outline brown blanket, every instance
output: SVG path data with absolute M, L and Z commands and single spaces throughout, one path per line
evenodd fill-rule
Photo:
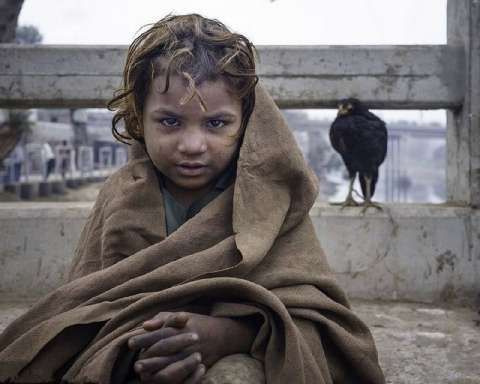
M 51 293 L 8 327 L 0 338 L 0 381 L 41 382 L 64 380 L 77 383 L 109 383 L 113 364 L 125 350 L 127 339 L 138 331 L 142 322 L 160 311 L 201 306 L 208 301 L 211 315 L 237 317 L 258 314 L 263 320 L 250 354 L 264 362 L 266 383 L 384 383 L 373 340 L 366 326 L 353 314 L 345 297 L 331 273 L 309 217 L 309 211 L 317 194 L 316 178 L 307 166 L 280 112 L 263 87 L 259 84 L 255 109 L 248 125 L 240 151 L 236 182 L 175 232 L 166 238 L 162 199 L 152 163 L 144 156 L 137 156 L 105 183 L 80 239 L 71 272 L 71 281 Z

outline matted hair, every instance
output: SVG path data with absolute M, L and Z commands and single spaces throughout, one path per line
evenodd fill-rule
M 108 110 L 116 111 L 112 120 L 112 134 L 118 140 L 127 144 L 131 138 L 143 142 L 143 107 L 153 79 L 160 74 L 165 74 L 166 78 L 163 94 L 169 90 L 170 75 L 179 75 L 185 79 L 187 86 L 186 95 L 180 100 L 183 105 L 196 96 L 203 109 L 207 108 L 196 88 L 204 81 L 224 80 L 232 92 L 242 100 L 242 133 L 247 124 L 255 103 L 255 86 L 258 81 L 255 66 L 256 53 L 253 44 L 243 35 L 231 32 L 224 24 L 217 20 L 205 18 L 197 14 L 187 15 L 169 15 L 152 25 L 135 39 L 129 48 L 123 75 L 123 85 L 108 103 Z M 119 132 L 118 125 L 123 120 L 126 132 Z

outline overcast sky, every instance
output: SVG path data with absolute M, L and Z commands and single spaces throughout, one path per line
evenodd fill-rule
M 38 27 L 44 38 L 44 44 L 130 44 L 141 26 L 155 21 L 169 13 L 199 13 L 205 16 L 219 19 L 232 29 L 245 35 L 255 44 L 276 44 L 280 45 L 303 44 L 337 45 L 344 44 L 446 44 L 446 0 L 274 0 L 243 0 L 239 1 L 217 0 L 100 0 L 25 0 L 19 19 L 19 25 L 31 24 Z M 443 121 L 443 114 L 431 113 L 405 112 L 405 117 L 422 118 L 426 120 Z

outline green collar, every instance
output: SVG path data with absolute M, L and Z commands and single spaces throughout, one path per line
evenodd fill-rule
M 187 221 L 198 213 L 198 212 L 230 186 L 235 179 L 236 173 L 236 161 L 233 161 L 219 177 L 214 187 L 203 196 L 192 203 L 189 207 L 185 207 L 175 199 L 165 187 L 165 177 L 161 172 L 157 170 L 157 174 L 161 191 L 163 196 L 163 200 L 165 211 L 165 218 L 166 222 L 167 236 L 171 234 Z

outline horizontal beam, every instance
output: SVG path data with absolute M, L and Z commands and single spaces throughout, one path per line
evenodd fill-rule
M 279 106 L 285 108 L 334 108 L 339 99 L 351 96 L 360 98 L 374 108 L 389 109 L 419 109 L 456 108 L 462 105 L 465 87 L 464 74 L 464 55 L 460 48 L 443 45 L 428 46 L 258 46 L 259 74 Z M 0 107 L 103 107 L 121 82 L 121 75 L 125 59 L 126 46 L 22 46 L 5 44 L 0 46 Z

